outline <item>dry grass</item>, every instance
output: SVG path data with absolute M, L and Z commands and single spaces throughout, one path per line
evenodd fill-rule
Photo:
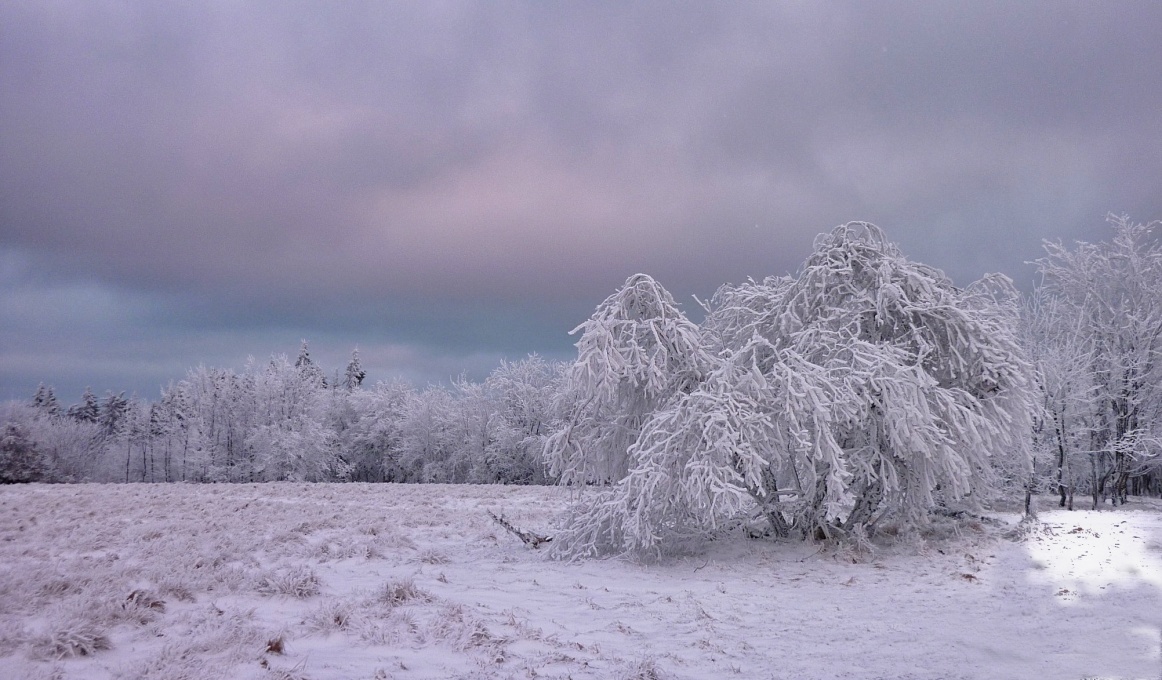
M 366 680 L 382 669 L 384 677 L 593 677 L 643 680 L 735 674 L 736 659 L 757 659 L 745 672 L 758 675 L 774 661 L 766 650 L 738 647 L 739 629 L 757 630 L 770 621 L 767 611 L 747 608 L 774 593 L 795 595 L 790 601 L 770 600 L 794 615 L 807 594 L 854 598 L 865 584 L 882 580 L 910 599 L 901 604 L 923 620 L 930 608 L 913 608 L 928 582 L 909 578 L 901 588 L 903 564 L 886 548 L 875 556 L 893 568 L 880 571 L 807 546 L 724 540 L 704 557 L 644 568 L 615 561 L 547 564 L 517 541 L 498 537 L 483 509 L 507 510 L 527 528 L 545 532 L 569 499 L 560 489 L 437 486 L 272 484 L 268 485 L 133 485 L 0 488 L 0 678 L 145 680 L 297 678 Z M 981 571 L 984 587 L 947 574 L 977 573 L 933 549 L 933 559 L 944 565 L 940 587 L 987 596 L 996 577 Z M 828 633 L 814 618 L 788 619 L 786 624 Z M 745 580 L 733 571 L 734 560 L 750 571 Z M 642 659 L 647 644 L 659 656 Z M 979 540 L 970 526 L 963 541 Z M 1023 588 L 1005 597 L 1027 597 Z
M 657 664 L 656 660 L 651 657 L 647 657 L 638 661 L 629 664 L 616 676 L 617 680 L 667 680 L 670 676 L 663 671 Z
M 351 630 L 356 621 L 358 608 L 351 603 L 344 600 L 333 599 L 324 602 L 308 614 L 305 620 L 305 624 L 308 631 L 325 635 L 335 632 Z
M 423 563 L 433 565 L 446 564 L 449 562 L 449 558 L 442 551 L 434 549 L 425 549 L 420 552 L 418 556 L 418 560 Z
M 449 579 L 432 574 L 420 588 L 416 575 L 431 565 L 455 566 L 449 556 L 463 549 L 465 530 L 479 546 L 490 529 L 462 509 L 495 497 L 495 488 L 372 485 L 129 485 L 25 486 L 0 489 L 0 677 L 57 678 L 111 677 L 156 679 L 258 677 L 254 664 L 266 659 L 266 678 L 304 678 L 312 639 L 342 636 L 355 648 L 384 646 L 394 650 L 442 647 L 463 669 L 496 662 L 508 642 L 473 612 L 432 592 L 431 586 L 447 587 Z M 383 573 L 377 585 L 353 587 L 329 582 L 336 568 L 348 573 Z M 504 491 L 540 497 L 542 489 Z
M 412 601 L 429 602 L 433 599 L 431 594 L 417 587 L 411 577 L 395 581 L 390 581 L 381 586 L 376 596 L 376 600 L 391 607 L 395 607 Z
M 76 627 L 59 628 L 48 633 L 35 636 L 30 640 L 30 654 L 31 658 L 59 660 L 70 658 L 92 656 L 111 647 L 110 639 L 104 631 L 91 624 L 82 624 Z
M 308 567 L 298 565 L 262 575 L 258 580 L 256 591 L 265 595 L 280 595 L 298 598 L 308 598 L 319 594 L 321 587 L 320 581 L 316 572 Z

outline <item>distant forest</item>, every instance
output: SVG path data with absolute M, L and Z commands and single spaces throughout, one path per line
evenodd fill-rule
M 767 386 L 776 376 L 831 376 L 845 385 L 812 382 L 826 395 L 853 388 L 850 398 L 867 398 L 872 414 L 903 405 L 928 422 L 909 426 L 952 443 L 997 392 L 1009 390 L 992 371 L 999 365 L 1018 372 L 1006 378 L 1021 397 L 1023 441 L 1004 444 L 1035 464 L 1029 476 L 1018 463 L 998 466 L 1016 487 L 1053 493 L 1071 507 L 1076 493 L 1100 502 L 1162 491 L 1162 254 L 1154 225 L 1111 217 L 1112 238 L 1104 243 L 1067 245 L 1049 243 L 1038 264 L 1042 281 L 1031 294 L 1019 295 L 1002 276 L 958 290 L 934 270 L 912 262 L 891 271 L 874 227 L 831 236 L 798 275 L 727 287 L 705 304 L 709 324 L 687 322 L 664 290 L 646 276 L 633 277 L 580 328 L 578 361 L 558 364 L 536 356 L 498 366 L 486 380 L 420 388 L 395 381 L 366 385 L 357 350 L 343 371 L 329 374 L 313 361 L 305 340 L 296 356 L 277 355 L 236 370 L 198 366 L 150 400 L 86 392 L 78 403 L 65 406 L 46 384 L 27 399 L 0 405 L 0 482 L 258 482 L 279 481 L 544 484 L 615 484 L 633 474 L 642 455 L 678 445 L 663 426 L 686 427 L 710 399 L 708 385 L 717 384 L 727 422 L 744 406 L 768 427 L 784 407 L 744 401 L 783 398 L 772 392 L 738 392 L 738 380 Z M 835 365 L 859 366 L 861 346 L 919 387 L 894 401 L 877 387 L 857 387 Z M 849 433 L 829 439 L 838 450 L 829 466 L 849 466 L 869 444 Z M 981 329 L 975 318 L 998 324 L 988 335 L 1013 338 L 1011 350 L 976 349 L 968 335 Z M 765 358 L 727 380 L 724 366 L 760 346 Z M 823 311 L 792 329 L 787 320 L 810 304 L 831 305 L 843 315 Z M 779 439 L 792 425 L 769 427 L 767 447 L 803 446 L 804 438 Z M 838 410 L 801 422 L 804 433 L 835 426 Z M 970 420 L 937 413 L 938 398 L 957 402 Z M 910 439 L 891 436 L 882 446 L 902 460 Z M 825 365 L 810 358 L 810 348 L 837 342 Z M 743 425 L 730 421 L 725 441 L 743 442 Z M 956 316 L 987 303 L 991 316 Z M 948 324 L 942 336 L 930 334 L 932 318 Z M 702 446 L 709 428 L 681 446 Z M 882 495 L 886 469 L 871 475 Z M 805 280 L 825 272 L 814 294 Z M 801 477 L 790 462 L 783 479 Z M 969 457 L 965 466 L 994 465 Z M 920 287 L 917 276 L 937 283 Z M 788 386 L 787 400 L 800 394 Z
M 279 354 L 264 362 L 251 361 L 242 372 L 201 366 L 163 390 L 160 400 L 148 401 L 111 393 L 99 398 L 87 390 L 79 403 L 63 409 L 50 387 L 42 386 L 28 403 L 9 403 L 4 410 L 3 473 L 8 481 L 197 482 L 335 481 L 541 484 L 547 481 L 541 458 L 542 439 L 554 421 L 553 400 L 560 387 L 564 366 L 535 356 L 498 367 L 482 384 L 459 379 L 449 387 L 433 386 L 420 390 L 399 381 L 366 386 L 357 350 L 341 376 L 330 379 L 311 358 L 305 341 L 295 359 Z

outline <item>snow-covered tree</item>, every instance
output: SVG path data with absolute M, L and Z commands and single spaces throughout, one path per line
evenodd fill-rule
M 10 421 L 5 423 L 0 431 L 0 484 L 37 482 L 45 480 L 50 473 L 42 452 L 38 449 L 36 441 L 30 436 L 26 428 L 15 422 Z
M 251 397 L 246 393 L 251 387 L 233 370 L 200 366 L 187 372 L 187 376 L 174 388 L 180 396 L 178 400 L 183 418 L 183 435 L 189 439 L 183 444 L 183 478 L 192 481 L 249 481 L 245 472 L 239 476 L 237 467 L 240 460 L 248 465 L 253 453 L 245 450 L 246 427 L 244 422 L 250 413 L 243 406 Z
M 430 386 L 425 390 L 412 394 L 404 406 L 404 414 L 401 426 L 401 445 L 400 466 L 407 482 L 439 483 L 464 482 L 468 478 L 456 479 L 457 469 L 455 455 L 457 443 L 451 427 L 454 416 L 454 406 L 452 397 L 448 390 L 438 386 Z
M 101 404 L 97 422 L 106 438 L 113 439 L 119 438 L 125 432 L 126 418 L 129 411 L 130 402 L 123 392 L 119 393 L 108 392 Z
M 1 422 L 11 417 L 21 423 L 41 454 L 49 470 L 52 481 L 72 482 L 91 481 L 109 481 L 114 478 L 107 473 L 105 446 L 104 439 L 97 424 L 73 419 L 48 416 L 33 408 L 21 409 L 23 415 L 10 412 L 0 418 Z
M 712 361 L 701 345 L 698 326 L 685 317 L 669 292 L 648 275 L 637 274 L 629 278 L 620 289 L 600 304 L 590 319 L 570 332 L 581 332 L 577 360 L 568 369 L 561 397 L 564 425 L 547 440 L 545 451 L 550 473 L 566 485 L 615 483 L 623 478 L 635 466 L 629 452 L 647 419 L 682 395 L 690 392 L 703 380 Z
M 959 290 L 939 271 L 905 258 L 874 225 L 853 222 L 821 236 L 796 277 L 723 288 L 712 300 L 698 340 L 692 337 L 686 365 L 706 370 L 709 347 L 718 353 L 703 378 L 688 381 L 646 418 L 627 449 L 628 471 L 612 490 L 583 505 L 553 544 L 558 555 L 572 556 L 620 552 L 654 552 L 685 535 L 711 532 L 725 520 L 756 507 L 776 534 L 826 535 L 867 530 L 889 516 L 907 523 L 921 522 L 935 505 L 957 499 L 980 500 L 1007 478 L 1019 484 L 1027 477 L 1032 386 L 1029 367 L 1019 343 L 1017 295 L 1008 279 L 993 276 Z M 597 396 L 582 383 L 582 400 Z M 651 366 L 623 368 L 628 376 Z
M 371 388 L 352 391 L 347 398 L 345 407 L 349 410 L 346 427 L 337 433 L 338 447 L 350 468 L 349 480 L 361 482 L 400 482 L 409 481 L 402 463 L 403 445 L 403 428 L 406 408 L 415 395 L 411 386 L 401 382 L 380 383 Z
M 1091 449 L 1090 433 L 1100 399 L 1090 369 L 1091 361 L 1083 331 L 1084 323 L 1074 314 L 1063 311 L 1061 301 L 1039 287 L 1029 299 L 1024 309 L 1024 343 L 1034 368 L 1035 382 L 1040 399 L 1039 408 L 1034 411 L 1033 443 L 1039 486 L 1058 494 L 1060 506 L 1072 509 L 1074 491 L 1095 489 L 1092 473 L 1097 471 L 1100 452 Z
M 274 356 L 261 372 L 251 370 L 255 384 L 256 420 L 244 439 L 248 450 L 253 452 L 258 477 L 265 480 L 326 481 L 344 477 L 346 468 L 335 450 L 333 432 L 324 423 L 324 386 L 317 379 L 323 374 L 304 369 L 305 363 L 297 362 L 293 367 L 284 355 Z
M 60 415 L 60 407 L 52 387 L 41 383 L 33 397 L 32 404 L 37 410 L 46 415 L 52 417 L 56 417 Z
M 96 397 L 90 388 L 86 387 L 80 403 L 69 408 L 67 413 L 71 417 L 82 422 L 97 423 L 100 413 L 100 408 Z
M 447 469 L 451 472 L 450 482 L 482 483 L 500 481 L 490 476 L 486 460 L 488 456 L 496 448 L 496 436 L 500 421 L 493 401 L 484 383 L 473 382 L 462 377 L 452 382 L 449 406 L 447 413 L 447 436 L 451 454 Z
M 1095 505 L 1101 497 L 1111 496 L 1115 502 L 1125 502 L 1131 477 L 1162 473 L 1162 248 L 1155 232 L 1158 223 L 1147 224 L 1133 223 L 1126 217 L 1109 217 L 1115 233 L 1110 241 L 1093 244 L 1079 242 L 1072 250 L 1059 243 L 1046 242 L 1046 256 L 1036 262 L 1043 277 L 1043 293 L 1055 306 L 1056 329 L 1045 337 L 1072 337 L 1070 346 L 1050 349 L 1060 354 L 1059 360 L 1083 365 L 1088 373 L 1086 389 L 1094 390 L 1094 398 L 1088 401 L 1088 414 L 1075 422 L 1089 440 L 1085 446 L 1089 453 L 1092 491 Z
M 189 456 L 193 424 L 192 417 L 194 410 L 187 392 L 180 383 L 175 385 L 172 381 L 162 392 L 161 402 L 163 415 L 166 456 L 166 481 L 187 481 L 189 470 Z
M 485 454 L 486 480 L 511 484 L 541 484 L 547 482 L 547 473 L 542 456 L 545 442 L 556 419 L 555 400 L 561 389 L 564 364 L 557 362 L 549 362 L 536 354 L 516 362 L 504 362 L 492 372 L 485 382 L 485 389 L 496 417 L 493 422 L 494 431 L 492 445 Z
M 352 351 L 351 358 L 345 370 L 343 385 L 349 391 L 357 389 L 361 386 L 366 374 L 362 367 L 359 357 L 358 348 Z
M 320 388 L 325 388 L 327 385 L 326 376 L 322 369 L 311 359 L 307 342 L 305 339 L 301 341 L 300 351 L 294 365 L 302 374 L 305 381 Z

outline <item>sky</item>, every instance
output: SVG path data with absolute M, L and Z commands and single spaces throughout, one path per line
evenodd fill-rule
M 497 2 L 136 2 L 0 0 L 0 399 L 28 399 L 41 382 L 53 385 L 62 404 L 77 402 L 84 387 L 157 399 L 163 386 L 199 365 L 241 369 L 248 358 L 297 353 L 303 339 L 325 371 L 341 371 L 356 347 L 370 381 L 401 379 L 423 386 L 463 375 L 479 380 L 504 359 L 573 357 L 571 331 L 628 277 L 640 271 L 656 277 L 689 310 L 723 283 L 795 272 L 818 234 L 853 219 L 874 222 L 910 257 L 943 269 L 958 285 L 998 271 L 1030 290 L 1043 239 L 1103 241 L 1111 211 L 1139 221 L 1162 219 L 1162 3 L 1150 2 Z

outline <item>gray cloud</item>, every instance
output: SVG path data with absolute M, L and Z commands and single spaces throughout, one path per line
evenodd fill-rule
M 996 269 L 1027 285 L 1041 238 L 1103 238 L 1106 211 L 1161 218 L 1162 125 L 1159 121 L 1162 9 L 1155 3 L 786 4 L 632 3 L 247 3 L 63 3 L 0 5 L 0 247 L 10 263 L 0 293 L 6 317 L 0 375 L 7 396 L 24 394 L 33 375 L 60 381 L 157 380 L 175 367 L 294 349 L 302 336 L 340 361 L 351 346 L 382 346 L 382 374 L 438 377 L 459 359 L 478 368 L 487 358 L 569 350 L 566 332 L 629 274 L 650 271 L 681 297 L 710 294 L 718 283 L 789 271 L 805 257 L 815 234 L 854 218 L 877 222 L 912 256 L 943 268 L 961 283 Z

